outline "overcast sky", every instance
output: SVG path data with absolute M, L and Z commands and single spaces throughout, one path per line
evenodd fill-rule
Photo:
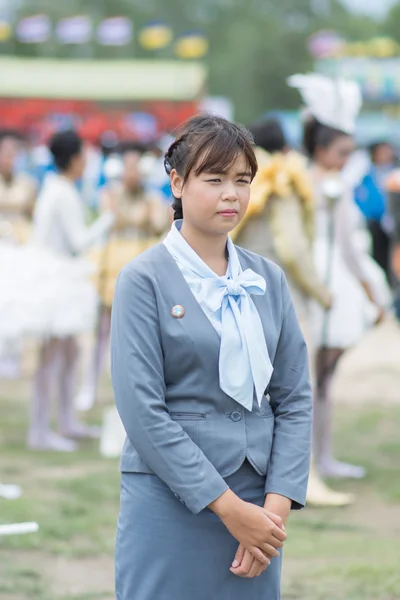
M 366 13 L 370 15 L 380 17 L 385 15 L 388 9 L 400 1 L 400 0 L 341 0 L 343 4 L 344 4 L 353 10 L 362 13 Z

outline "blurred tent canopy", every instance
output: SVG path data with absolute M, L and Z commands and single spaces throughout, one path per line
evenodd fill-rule
M 175 101 L 184 101 L 198 99 L 205 93 L 207 70 L 203 64 L 198 62 L 184 63 L 177 61 L 131 60 L 82 60 L 78 61 L 70 60 L 34 59 L 10 57 L 0 57 L 0 98 L 38 98 L 113 101 L 146 100 L 161 99 Z

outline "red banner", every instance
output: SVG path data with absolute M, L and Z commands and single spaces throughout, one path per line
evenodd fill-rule
M 113 105 L 87 101 L 62 101 L 39 99 L 18 100 L 4 99 L 0 101 L 0 127 L 16 129 L 36 142 L 44 142 L 56 131 L 60 129 L 73 128 L 77 129 L 85 139 L 95 142 L 104 131 L 113 130 L 120 140 L 133 139 L 147 141 L 174 130 L 179 124 L 197 112 L 198 102 L 179 102 L 155 101 L 132 103 L 128 105 L 117 104 Z

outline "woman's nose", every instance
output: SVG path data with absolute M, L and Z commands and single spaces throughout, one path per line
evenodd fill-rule
M 223 191 L 223 200 L 230 201 L 236 201 L 238 197 L 237 191 L 235 186 L 232 182 L 232 184 L 227 184 Z

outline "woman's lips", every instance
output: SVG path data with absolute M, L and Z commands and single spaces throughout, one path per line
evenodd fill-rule
M 225 217 L 230 217 L 234 216 L 238 214 L 238 211 L 236 210 L 224 210 L 222 211 L 218 211 L 218 214 Z

